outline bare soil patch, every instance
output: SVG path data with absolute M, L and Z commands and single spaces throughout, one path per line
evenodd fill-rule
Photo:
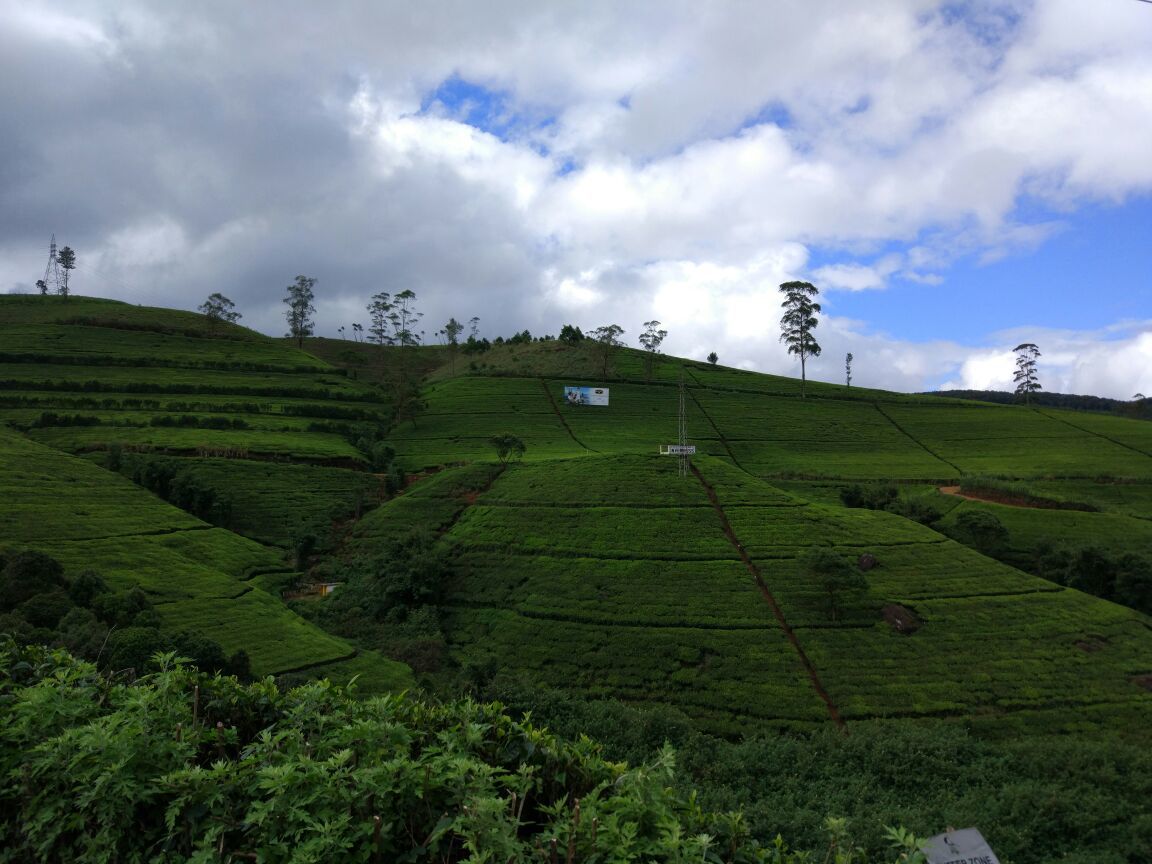
M 1106 647 L 1111 640 L 1103 636 L 1091 635 L 1074 643 L 1074 646 L 1087 653 L 1094 653 L 1099 651 Z
M 963 493 L 960 486 L 938 486 L 939 491 L 943 494 L 959 497 L 968 500 L 979 501 L 1009 506 L 1034 509 L 1048 509 L 1089 510 L 1094 509 L 1083 505 L 1070 502 L 1063 502 L 1029 496 L 1015 495 L 990 489 L 972 490 Z
M 885 621 L 897 632 L 906 635 L 910 635 L 920 629 L 923 625 L 923 621 L 911 610 L 899 604 L 890 604 L 883 607 L 882 613 Z
M 1145 675 L 1137 676 L 1132 679 L 1132 682 L 1151 692 L 1152 692 L 1152 674 L 1147 674 Z

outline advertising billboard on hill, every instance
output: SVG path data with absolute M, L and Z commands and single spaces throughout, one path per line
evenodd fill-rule
M 573 386 L 564 386 L 564 400 L 567 405 L 582 405 L 609 406 L 609 390 L 604 388 Z

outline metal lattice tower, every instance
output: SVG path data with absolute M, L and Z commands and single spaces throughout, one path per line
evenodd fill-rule
M 680 448 L 678 458 L 680 477 L 686 477 L 690 471 L 690 457 L 687 447 L 686 393 L 683 365 L 680 371 L 678 418 L 678 437 L 677 442 Z
M 54 233 L 51 239 L 49 257 L 43 281 L 47 287 L 47 293 L 61 294 L 61 290 L 63 281 L 57 253 L 57 246 Z

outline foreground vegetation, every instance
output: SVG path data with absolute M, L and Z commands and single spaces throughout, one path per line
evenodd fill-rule
M 43 649 L 18 649 L 10 641 L 0 645 L 0 852 L 2 860 L 206 861 L 252 859 L 269 862 L 458 861 L 600 861 L 795 862 L 813 859 L 787 850 L 782 840 L 759 843 L 739 813 L 709 813 L 674 781 L 675 754 L 665 748 L 654 762 L 633 768 L 609 761 L 589 739 L 567 742 L 525 720 L 512 720 L 497 706 L 466 701 L 439 707 L 394 696 L 358 701 L 322 682 L 281 693 L 270 681 L 243 686 L 234 679 L 204 676 L 165 657 L 158 658 L 159 671 L 130 685 L 100 677 L 91 666 Z M 919 861 L 915 840 L 902 832 L 892 832 L 895 851 L 879 860 Z M 825 860 L 862 862 L 840 825 Z

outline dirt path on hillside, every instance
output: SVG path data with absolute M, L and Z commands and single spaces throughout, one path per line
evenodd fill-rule
M 767 586 L 758 567 L 752 560 L 736 536 L 714 489 L 703 476 L 695 464 L 691 464 L 691 471 L 703 486 L 709 499 L 721 522 L 724 533 L 753 577 L 757 586 L 799 658 L 814 688 L 827 707 L 829 715 L 838 727 L 846 731 L 846 725 L 833 701 L 823 685 L 815 668 L 801 646 L 793 630 L 788 623 L 779 605 Z
M 1033 509 L 1069 509 L 1062 508 L 1055 502 L 1050 503 L 1008 494 L 989 491 L 983 494 L 962 493 L 960 486 L 940 486 L 937 490 L 943 494 L 961 498 L 967 500 L 994 503 L 1001 505 Z

